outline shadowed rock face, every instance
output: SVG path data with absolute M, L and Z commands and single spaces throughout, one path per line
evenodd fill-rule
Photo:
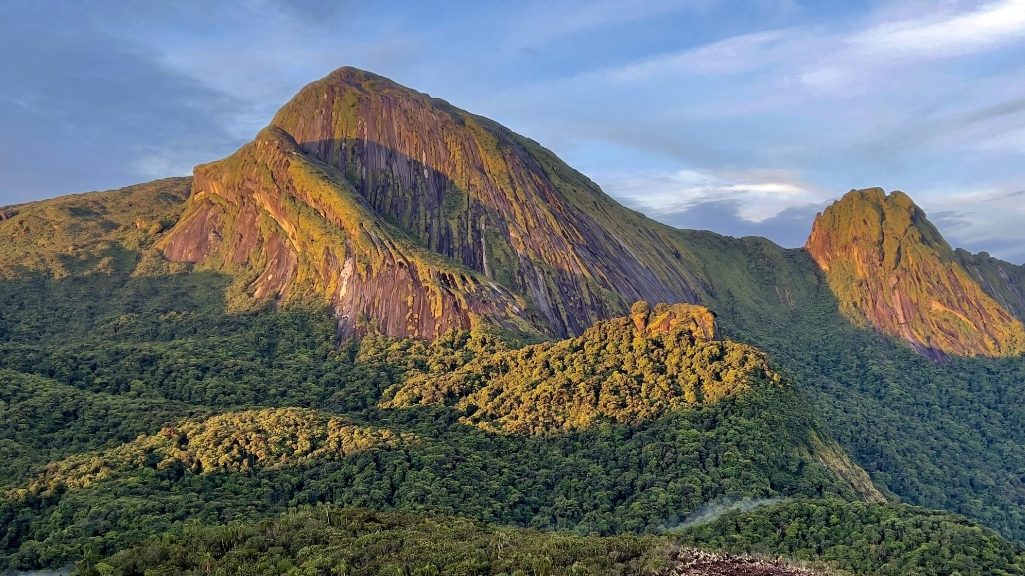
M 864 318 L 881 332 L 904 339 L 921 353 L 938 360 L 948 355 L 974 355 L 997 356 L 1021 353 L 1025 347 L 1025 334 L 1021 322 L 985 292 L 959 262 L 954 253 L 919 208 L 904 194 L 896 191 L 887 196 L 881 188 L 850 192 L 816 218 L 806 249 L 824 272 L 844 311 L 856 318 Z
M 588 180 L 536 144 L 492 122 L 369 73 L 345 67 L 308 86 L 281 109 L 261 136 L 228 159 L 198 167 L 187 213 L 163 243 L 164 255 L 172 260 L 254 270 L 250 291 L 255 297 L 288 297 L 308 290 L 303 281 L 331 299 L 346 328 L 358 315 L 371 315 L 388 335 L 430 336 L 449 327 L 467 326 L 475 316 L 510 324 L 529 322 L 541 331 L 557 335 L 577 334 L 595 321 L 622 313 L 635 299 L 694 303 L 696 282 L 667 229 L 615 203 Z M 317 173 L 316 194 L 305 189 L 293 173 L 298 163 Z M 316 235 L 308 231 L 305 221 L 316 222 Z M 424 256 L 414 266 L 412 252 Z
M 1020 320 L 1025 321 L 1025 266 L 1015 265 L 993 257 L 984 251 L 974 255 L 963 249 L 958 249 L 954 252 L 959 262 L 989 295 Z

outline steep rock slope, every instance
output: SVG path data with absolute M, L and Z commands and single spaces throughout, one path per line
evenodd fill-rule
M 170 261 L 203 263 L 243 277 L 251 294 L 258 299 L 269 297 L 288 299 L 327 296 L 334 307 L 342 334 L 351 335 L 363 322 L 369 322 L 385 334 L 434 337 L 450 329 L 468 329 L 476 318 L 486 318 L 515 329 L 523 301 L 485 277 L 423 248 L 397 228 L 377 216 L 334 169 L 302 153 L 293 138 L 278 127 L 264 129 L 256 139 L 225 160 L 196 167 L 193 191 L 181 220 L 157 246 Z
M 452 327 L 466 327 L 474 316 L 509 323 L 508 317 L 525 317 L 543 331 L 558 335 L 578 333 L 595 321 L 623 312 L 636 299 L 695 302 L 698 279 L 688 272 L 685 254 L 670 241 L 671 231 L 614 202 L 589 180 L 534 143 L 494 123 L 367 72 L 345 67 L 305 88 L 275 116 L 270 127 L 231 158 L 196 168 L 194 192 L 184 217 L 161 246 L 166 257 L 175 261 L 202 262 L 218 268 L 252 268 L 250 291 L 255 297 L 286 296 L 312 289 L 333 302 L 344 329 L 351 330 L 358 315 L 376 318 L 387 335 L 431 336 Z
M 959 262 L 991 297 L 1021 320 L 1025 322 L 1025 266 L 1016 265 L 993 257 L 985 252 L 974 254 L 962 249 L 956 249 L 955 254 Z
M 1025 348 L 1025 331 L 1020 321 L 987 294 L 960 264 L 954 252 L 911 199 L 900 191 L 887 195 L 881 188 L 850 192 L 817 216 L 805 248 L 824 272 L 844 312 L 855 318 L 863 317 L 879 331 L 906 341 L 921 353 L 936 359 L 951 355 L 1001 356 L 1021 353 Z

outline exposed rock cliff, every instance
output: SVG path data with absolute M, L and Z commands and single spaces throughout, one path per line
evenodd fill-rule
M 468 329 L 476 318 L 486 318 L 513 328 L 524 304 L 506 289 L 421 247 L 396 227 L 378 218 L 337 172 L 303 154 L 292 137 L 277 127 L 263 130 L 256 139 L 225 160 L 196 167 L 193 191 L 185 214 L 159 245 L 167 259 L 184 262 L 202 262 L 247 277 L 249 290 L 255 298 L 290 298 L 327 297 L 335 308 L 342 334 L 349 335 L 371 324 L 385 334 L 434 337 L 450 329 Z
M 703 340 L 707 341 L 717 339 L 718 334 L 714 313 L 703 306 L 686 304 L 666 305 L 656 305 L 653 310 L 647 302 L 640 301 L 631 306 L 630 317 L 639 335 L 646 336 L 661 334 L 686 334 L 695 340 Z
M 880 331 L 905 340 L 922 353 L 939 360 L 948 354 L 996 356 L 1021 353 L 1025 347 L 1025 331 L 1020 321 L 986 293 L 961 265 L 950 247 L 920 209 L 902 191 L 887 195 L 881 188 L 849 192 L 816 218 L 806 248 L 824 272 L 844 311 L 857 318 L 863 318 Z
M 515 323 L 510 317 L 525 318 L 543 331 L 561 335 L 580 332 L 596 320 L 624 312 L 628 303 L 641 299 L 696 302 L 695 280 L 667 229 L 615 203 L 594 184 L 538 145 L 488 120 L 366 72 L 345 67 L 308 86 L 278 112 L 269 128 L 229 159 L 198 167 L 186 217 L 166 236 L 163 253 L 172 260 L 255 271 L 249 290 L 255 297 L 287 296 L 312 290 L 331 298 L 345 328 L 362 314 L 377 320 L 385 334 L 430 336 L 451 327 L 466 326 L 473 315 Z

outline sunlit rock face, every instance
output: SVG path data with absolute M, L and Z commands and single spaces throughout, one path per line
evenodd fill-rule
M 1022 353 L 1025 343 L 1025 332 L 1020 321 L 983 290 L 959 262 L 954 252 L 918 207 L 902 192 L 885 193 L 881 188 L 850 192 L 817 216 L 806 248 L 823 271 L 844 312 L 857 321 L 866 321 L 879 331 L 906 341 L 922 354 L 939 360 L 951 355 L 999 356 Z

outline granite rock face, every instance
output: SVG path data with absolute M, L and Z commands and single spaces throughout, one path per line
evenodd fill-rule
M 205 263 L 247 278 L 249 294 L 258 299 L 326 298 L 334 308 L 343 337 L 373 328 L 387 335 L 433 338 L 451 329 L 469 329 L 478 317 L 514 328 L 523 303 L 510 292 L 474 272 L 426 251 L 400 230 L 377 217 L 367 205 L 334 171 L 303 154 L 289 134 L 273 126 L 226 160 L 196 167 L 193 190 L 184 215 L 158 246 L 166 258 L 180 262 Z
M 365 71 L 345 67 L 303 88 L 253 141 L 226 159 L 196 167 L 191 197 L 178 224 L 163 234 L 158 247 L 167 259 L 231 273 L 254 299 L 324 298 L 334 309 L 343 336 L 374 328 L 389 336 L 434 337 L 452 328 L 469 328 L 481 320 L 520 332 L 558 337 L 578 334 L 597 321 L 625 314 L 633 301 L 699 303 L 718 290 L 730 292 L 729 281 L 708 272 L 712 256 L 695 249 L 683 234 L 621 206 L 547 150 L 495 123 Z M 806 247 L 848 315 L 911 344 L 918 352 L 939 360 L 951 355 L 1001 356 L 1025 351 L 1025 328 L 1013 314 L 1025 311 L 1019 270 L 956 254 L 906 195 L 875 189 L 851 192 L 818 217 Z
M 850 192 L 817 216 L 805 248 L 824 272 L 842 310 L 857 319 L 864 319 L 881 332 L 903 339 L 924 355 L 939 360 L 949 355 L 1001 356 L 1021 353 L 1025 348 L 1025 331 L 1020 321 L 985 291 L 967 270 L 921 209 L 903 192 L 885 193 L 881 188 Z
M 345 67 L 306 87 L 277 113 L 270 126 L 230 158 L 196 168 L 194 190 L 184 216 L 163 241 L 162 250 L 167 259 L 251 272 L 249 291 L 255 298 L 288 298 L 313 292 L 331 300 L 344 332 L 354 332 L 359 318 L 371 318 L 386 335 L 431 337 L 452 327 L 468 327 L 476 317 L 559 336 L 579 333 L 595 321 L 623 313 L 632 301 L 696 302 L 699 281 L 690 273 L 671 231 L 616 203 L 587 179 L 540 146 L 492 122 L 369 73 Z

